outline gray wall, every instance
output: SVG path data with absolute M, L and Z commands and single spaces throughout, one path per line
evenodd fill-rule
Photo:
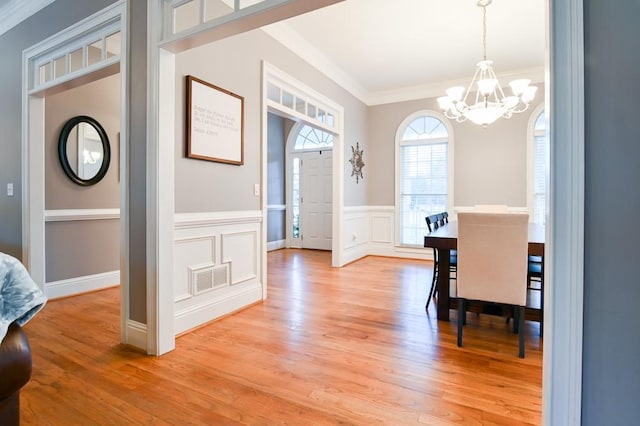
M 47 223 L 45 230 L 46 262 L 46 281 L 50 282 L 119 270 L 120 250 L 120 237 L 119 220 L 115 219 L 105 219 L 101 220 L 54 222 Z
M 261 124 L 261 60 L 264 59 L 343 106 L 345 110 L 345 205 L 366 205 L 367 174 L 365 170 L 365 182 L 357 185 L 351 177 L 348 160 L 351 154 L 350 145 L 360 142 L 360 146 L 367 150 L 366 120 L 367 107 L 339 86 L 260 30 L 256 30 L 181 53 L 176 56 L 176 127 L 175 198 L 176 212 L 189 212 L 255 210 L 260 209 L 260 198 L 253 196 L 253 185 L 260 182 L 261 158 L 260 128 Z M 245 162 L 243 167 L 185 158 L 185 77 L 188 73 L 244 97 L 245 107 L 245 132 L 244 136 Z
M 47 97 L 45 103 L 45 209 L 86 209 L 119 208 L 118 152 L 118 136 L 120 132 L 120 76 L 117 74 L 94 82 Z M 76 115 L 87 115 L 97 120 L 105 130 L 110 141 L 111 153 L 111 161 L 106 176 L 94 186 L 80 186 L 71 181 L 64 172 L 58 159 L 58 139 L 65 122 Z
M 268 113 L 268 141 L 267 164 L 267 205 L 285 205 L 286 201 L 285 186 L 286 186 L 285 157 L 286 139 L 288 135 L 285 128 L 285 123 L 286 119 L 272 113 Z M 267 242 L 280 241 L 286 238 L 285 228 L 286 224 L 286 215 L 284 210 L 269 210 L 267 220 Z
M 22 54 L 23 50 L 109 5 L 114 0 L 93 0 L 89 2 L 70 0 L 57 0 L 40 12 L 0 36 L 0 51 L 3 57 L 0 66 L 0 121 L 2 152 L 0 160 L 0 251 L 22 258 L 22 205 L 21 194 L 22 190 L 21 177 L 21 120 Z M 6 187 L 9 182 L 14 184 L 14 197 L 6 197 Z
M 88 84 L 47 97 L 45 112 L 45 204 L 46 210 L 61 209 L 106 209 L 119 207 L 118 151 L 118 136 L 120 132 L 120 78 L 118 74 Z M 120 237 L 119 220 L 101 220 L 61 222 L 48 222 L 45 228 L 46 252 L 46 278 L 47 282 L 118 270 L 120 257 Z M 109 139 L 112 157 L 108 171 L 104 178 L 94 186 L 80 186 L 71 181 L 63 171 L 58 158 L 58 138 L 62 128 L 67 120 L 78 115 L 87 115 L 97 120 L 105 130 Z
M 128 55 L 127 90 L 130 96 L 127 100 L 128 114 L 128 134 L 129 186 L 128 211 L 129 241 L 129 317 L 135 321 L 146 324 L 147 289 L 147 246 L 146 185 L 147 131 L 147 82 L 148 78 L 147 61 L 147 1 L 128 1 L 129 32 L 130 44 Z
M 640 413 L 638 398 L 640 394 L 640 342 L 637 337 L 640 324 L 638 309 L 640 290 L 637 243 L 640 239 L 640 193 L 637 186 L 640 181 L 640 145 L 639 96 L 640 45 L 638 41 L 638 25 L 640 17 L 640 2 L 636 0 L 621 0 L 613 2 L 585 0 L 585 172 L 586 176 L 585 211 L 585 279 L 582 419 L 583 425 L 627 425 L 638 424 Z
M 543 102 L 544 88 L 539 85 L 537 95 L 530 109 L 507 120 L 501 119 L 486 128 L 468 122 L 456 123 L 450 120 L 453 134 L 454 152 L 454 206 L 472 206 L 476 204 L 504 204 L 516 207 L 526 207 L 527 128 L 529 119 L 535 107 Z M 395 138 L 399 125 L 410 115 L 421 110 L 439 111 L 436 98 L 425 99 L 374 106 L 370 108 L 368 122 L 370 139 L 368 168 L 370 178 L 369 182 L 368 205 L 395 205 Z

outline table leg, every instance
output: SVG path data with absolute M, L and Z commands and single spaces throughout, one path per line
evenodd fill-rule
M 438 268 L 437 287 L 438 291 L 437 302 L 437 318 L 440 320 L 449 320 L 450 275 L 450 249 L 438 249 Z

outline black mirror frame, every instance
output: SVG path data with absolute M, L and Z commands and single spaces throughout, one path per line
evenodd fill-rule
M 75 183 L 82 186 L 89 186 L 97 183 L 105 177 L 110 163 L 110 143 L 107 135 L 105 131 L 98 121 L 88 116 L 75 116 L 67 121 L 64 125 L 61 131 L 58 142 L 58 154 L 61 165 L 66 175 Z M 104 155 L 103 163 L 95 176 L 90 179 L 83 179 L 78 176 L 71 167 L 68 160 L 66 152 L 67 146 L 67 140 L 74 127 L 83 122 L 92 125 L 97 131 L 102 143 Z

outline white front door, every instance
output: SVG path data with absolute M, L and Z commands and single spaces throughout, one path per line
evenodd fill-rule
M 332 150 L 306 152 L 302 153 L 301 206 L 301 235 L 303 248 L 327 250 L 332 250 Z

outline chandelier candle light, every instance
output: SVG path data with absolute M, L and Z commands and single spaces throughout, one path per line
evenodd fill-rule
M 465 88 L 461 86 L 452 87 L 447 90 L 446 95 L 437 99 L 439 105 L 447 118 L 454 119 L 458 122 L 463 122 L 468 119 L 474 123 L 485 127 L 494 122 L 500 117 L 509 118 L 515 113 L 520 113 L 527 110 L 536 93 L 537 87 L 530 85 L 531 79 L 520 79 L 509 82 L 513 96 L 505 96 L 492 67 L 493 61 L 487 60 L 486 47 L 486 7 L 491 4 L 492 0 L 478 0 L 477 5 L 483 9 L 483 60 L 477 63 L 477 67 L 474 76 L 465 93 Z M 475 103 L 468 105 L 467 100 L 473 88 L 476 87 Z

